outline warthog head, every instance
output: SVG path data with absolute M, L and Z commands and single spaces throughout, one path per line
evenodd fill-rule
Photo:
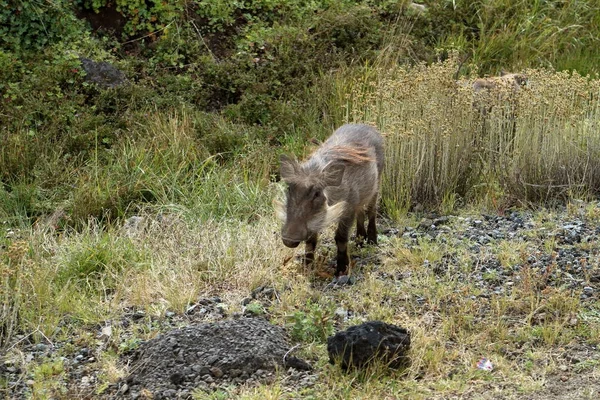
M 318 165 L 301 165 L 296 161 L 284 155 L 280 160 L 280 174 L 283 181 L 288 185 L 285 205 L 280 203 L 276 203 L 277 212 L 279 217 L 284 223 L 281 233 L 283 242 L 287 247 L 296 248 L 302 241 L 306 241 L 327 226 L 337 220 L 343 211 L 345 203 L 341 202 L 333 205 L 328 204 L 326 188 L 340 186 L 344 173 L 344 165 L 340 163 L 329 163 L 321 169 Z

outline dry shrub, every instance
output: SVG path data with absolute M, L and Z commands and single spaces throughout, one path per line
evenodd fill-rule
M 353 81 L 346 102 L 346 120 L 376 124 L 386 137 L 386 165 L 382 189 L 384 206 L 393 214 L 417 203 L 433 206 L 447 205 L 460 197 L 469 200 L 496 200 L 500 198 L 527 201 L 549 200 L 568 195 L 594 193 L 600 189 L 600 181 L 596 172 L 600 166 L 600 138 L 598 134 L 600 81 L 564 72 L 558 73 L 546 70 L 525 70 L 528 80 L 526 86 L 503 85 L 475 92 L 472 85 L 474 78 L 455 81 L 458 62 L 454 56 L 443 62 L 407 67 L 385 65 L 372 69 Z

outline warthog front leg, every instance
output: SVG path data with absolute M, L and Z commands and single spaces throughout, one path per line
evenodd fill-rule
M 369 221 L 368 224 L 367 239 L 367 243 L 377 245 L 377 230 L 376 225 L 377 203 L 377 194 L 375 194 L 370 202 L 367 207 L 367 212 Z
M 314 260 L 314 255 L 318 239 L 318 234 L 314 234 L 306 241 L 305 250 L 305 257 L 304 261 L 305 265 L 307 265 L 311 264 Z
M 345 216 L 340 220 L 335 236 L 335 240 L 337 248 L 337 266 L 335 275 L 337 276 L 346 275 L 349 262 L 349 258 L 347 246 L 348 242 L 349 234 L 350 229 L 354 221 L 354 213 Z
M 365 218 L 365 214 L 364 212 L 361 208 L 356 214 L 356 228 L 357 226 L 356 235 L 356 243 L 362 243 L 367 237 L 367 232 L 365 229 L 365 223 L 364 225 Z

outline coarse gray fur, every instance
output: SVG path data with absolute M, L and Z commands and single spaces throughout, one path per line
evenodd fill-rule
M 336 275 L 346 274 L 349 261 L 347 245 L 350 228 L 356 219 L 357 225 L 357 239 L 362 240 L 366 238 L 369 243 L 377 244 L 376 218 L 380 176 L 383 168 L 384 160 L 383 139 L 377 130 L 371 126 L 359 124 L 347 124 L 336 130 L 313 154 L 310 158 L 301 164 L 285 155 L 281 157 L 280 175 L 289 186 L 285 206 L 280 206 L 279 213 L 284 223 L 281 233 L 283 242 L 286 246 L 294 248 L 302 241 L 306 242 L 306 263 L 313 261 L 319 232 L 331 223 L 337 221 L 338 225 L 335 237 L 337 248 L 337 264 Z M 364 228 L 365 211 L 369 218 L 368 230 Z

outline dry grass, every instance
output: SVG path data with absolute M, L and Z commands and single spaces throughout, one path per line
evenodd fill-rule
M 346 107 L 345 121 L 371 122 L 386 134 L 387 158 L 383 190 L 383 203 L 391 214 L 399 214 L 416 203 L 453 207 L 459 197 L 468 200 L 482 200 L 497 208 L 506 207 L 507 202 L 554 199 L 560 197 L 597 193 L 600 188 L 600 139 L 596 133 L 600 124 L 600 80 L 586 78 L 577 74 L 557 73 L 545 70 L 527 70 L 528 84 L 519 91 L 509 84 L 475 93 L 471 86 L 472 78 L 457 82 L 453 79 L 459 62 L 452 57 L 446 61 L 428 66 L 420 65 L 410 68 L 384 63 L 366 71 L 352 82 L 345 81 L 339 91 L 347 96 L 337 100 Z

